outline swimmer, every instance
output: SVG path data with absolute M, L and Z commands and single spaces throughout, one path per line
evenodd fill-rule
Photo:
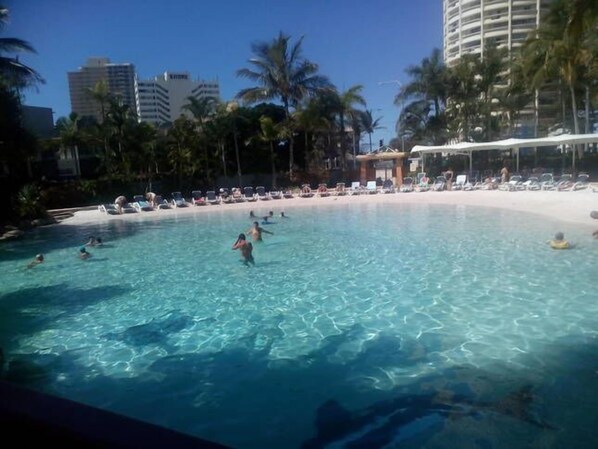
M 280 217 L 283 218 L 288 218 L 285 214 L 285 212 L 283 211 L 280 212 Z
M 242 232 L 238 237 L 237 241 L 233 244 L 232 248 L 233 250 L 240 249 L 241 253 L 243 257 L 243 263 L 248 267 L 250 262 L 253 266 L 255 264 L 252 253 L 253 247 L 251 243 L 246 241 L 246 236 Z
M 567 240 L 565 240 L 564 235 L 562 232 L 557 232 L 554 237 L 554 239 L 548 242 L 553 249 L 567 249 L 571 248 L 571 246 Z
M 92 255 L 88 252 L 87 251 L 85 247 L 81 247 L 79 251 L 79 255 L 80 259 L 85 260 L 91 257 Z
M 247 233 L 252 235 L 254 241 L 262 241 L 262 233 L 273 234 L 272 232 L 268 231 L 261 227 L 260 227 L 258 221 L 254 222 L 253 227 L 248 230 Z
M 250 219 L 251 218 L 255 218 L 255 215 L 252 209 L 249 214 Z
M 27 267 L 28 269 L 33 268 L 33 267 L 42 263 L 43 263 L 44 259 L 44 258 L 43 254 L 37 254 L 35 257 L 35 259 L 27 265 Z
M 88 242 L 84 245 L 87 246 L 94 246 L 96 245 L 98 241 L 94 236 L 90 236 Z M 101 238 L 100 241 L 101 243 Z

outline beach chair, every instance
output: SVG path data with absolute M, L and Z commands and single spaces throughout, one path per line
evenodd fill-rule
M 231 193 L 230 193 L 228 188 L 220 188 L 219 191 L 219 195 L 221 203 L 227 204 L 231 204 L 235 202 L 235 201 Z
M 572 190 L 574 184 L 572 175 L 570 174 L 562 174 L 558 182 L 556 182 L 556 186 L 555 186 L 557 191 L 563 191 Z
M 127 202 L 123 204 L 121 208 L 123 214 L 133 213 L 137 213 L 138 211 L 133 205 Z
M 314 196 L 314 195 L 311 188 L 309 184 L 303 184 L 300 193 L 300 197 L 305 198 L 310 198 Z
M 173 192 L 172 195 L 172 203 L 173 207 L 178 208 L 184 207 L 188 207 L 188 204 L 184 198 L 181 192 Z
M 282 193 L 279 191 L 270 191 L 269 193 L 269 197 L 274 200 L 275 199 L 282 199 Z
M 231 197 L 232 195 L 233 202 L 237 203 L 244 202 L 245 198 L 240 188 L 234 187 L 231 192 Z
M 535 176 L 530 176 L 527 180 L 523 182 L 523 184 L 526 190 L 533 191 L 537 191 L 541 189 L 541 184 L 540 186 L 539 178 Z
M 136 195 L 133 197 L 133 201 L 131 204 L 138 212 L 145 211 L 153 211 L 154 209 L 151 204 L 147 201 L 143 195 Z
M 362 188 L 359 181 L 355 181 L 351 183 L 350 194 L 353 195 L 359 195 L 361 194 L 363 189 Z
M 572 189 L 573 191 L 585 189 L 589 187 L 589 174 L 585 173 L 580 173 L 576 179 Z
M 465 174 L 460 174 L 456 176 L 455 182 L 452 187 L 453 190 L 463 190 L 465 185 L 467 181 L 467 175 Z
M 426 192 L 430 190 L 429 179 L 426 173 L 425 172 L 421 172 L 417 174 L 417 186 L 416 191 L 421 192 Z
M 286 199 L 290 199 L 294 198 L 294 195 L 291 189 L 286 189 L 283 193 L 283 197 Z
M 191 192 L 192 199 L 191 203 L 195 206 L 203 206 L 207 205 L 207 204 L 200 190 L 195 190 Z
M 544 173 L 540 176 L 539 180 L 541 188 L 541 190 L 554 190 L 556 185 L 552 173 Z
M 441 175 L 442 176 L 437 176 L 434 182 L 432 189 L 435 191 L 442 191 L 446 189 L 446 187 L 447 181 L 445 176 Z
M 327 197 L 330 195 L 327 185 L 324 183 L 320 183 L 317 190 L 317 193 L 319 197 Z
M 398 191 L 407 193 L 415 191 L 414 190 L 414 181 L 412 177 L 406 177 L 403 179 L 403 183 L 400 187 Z
M 256 189 L 257 198 L 260 200 L 264 201 L 269 200 L 271 199 L 269 195 L 266 193 L 265 188 L 264 186 L 257 186 Z
M 117 208 L 115 204 L 111 203 L 106 203 L 108 204 L 102 204 L 98 206 L 98 210 L 108 215 L 119 215 L 118 209 Z
M 367 181 L 366 185 L 365 190 L 368 194 L 374 194 L 378 193 L 376 183 L 376 181 Z
M 245 186 L 243 190 L 243 197 L 246 201 L 250 202 L 254 202 L 257 201 L 257 196 L 254 192 L 253 187 L 249 186 Z
M 220 198 L 216 195 L 215 191 L 211 190 L 206 192 L 206 202 L 211 205 L 216 205 L 220 203 Z
M 171 207 L 169 203 L 160 195 L 156 195 L 155 199 L 154 200 L 155 204 L 158 209 L 170 209 Z
M 346 188 L 345 187 L 345 183 L 337 183 L 336 186 L 334 193 L 337 196 L 343 196 L 347 194 Z
M 381 192 L 385 194 L 394 193 L 395 193 L 396 190 L 393 183 L 392 179 L 387 179 L 383 182 Z

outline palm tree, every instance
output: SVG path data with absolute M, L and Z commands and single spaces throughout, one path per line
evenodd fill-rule
M 339 131 L 341 155 L 341 168 L 345 170 L 346 148 L 346 138 L 345 119 L 358 115 L 354 106 L 355 104 L 359 104 L 365 106 L 366 102 L 361 93 L 363 89 L 363 85 L 355 85 L 341 93 L 337 93 L 334 97 L 336 104 L 336 111 L 338 115 L 339 123 Z
M 277 186 L 274 144 L 275 141 L 280 138 L 281 132 L 280 128 L 276 126 L 276 125 L 271 117 L 261 116 L 259 120 L 260 124 L 260 131 L 258 135 L 258 139 L 269 144 L 271 160 L 272 178 L 272 188 L 275 190 Z
M 382 117 L 379 117 L 374 120 L 373 117 L 372 110 L 361 111 L 361 122 L 365 132 L 369 135 L 369 142 L 370 152 L 372 152 L 372 134 L 375 130 L 383 128 L 380 124 Z
M 42 78 L 35 70 L 20 62 L 18 57 L 13 57 L 3 56 L 3 53 L 13 53 L 24 52 L 35 53 L 35 49 L 26 41 L 16 38 L 0 38 L 0 86 L 10 89 L 18 89 L 36 84 L 45 82 Z M 9 10 L 0 4 L 0 30 L 3 29 L 9 18 Z
M 400 91 L 395 98 L 395 104 L 402 106 L 402 112 L 396 127 L 406 134 L 408 124 L 413 129 L 417 128 L 418 140 L 425 141 L 432 144 L 440 144 L 444 136 L 442 130 L 445 120 L 445 110 L 448 88 L 448 70 L 442 60 L 442 55 L 440 49 L 434 49 L 430 57 L 424 58 L 420 64 L 411 66 L 405 70 L 411 81 L 403 85 Z M 420 116 L 425 110 L 429 117 Z M 408 111 L 415 115 L 410 117 Z M 414 128 L 415 122 L 419 123 Z
M 302 57 L 302 37 L 294 45 L 290 45 L 290 37 L 280 32 L 277 38 L 269 43 L 258 43 L 251 45 L 254 56 L 248 61 L 252 68 L 244 68 L 237 71 L 237 76 L 248 79 L 258 84 L 257 86 L 244 89 L 238 92 L 236 97 L 249 103 L 270 100 L 280 100 L 284 108 L 287 119 L 291 117 L 291 108 L 295 108 L 303 98 L 321 89 L 330 87 L 330 83 L 326 77 L 317 74 L 319 66 Z M 290 137 L 289 160 L 289 177 L 293 178 L 294 157 L 293 153 L 294 139 L 292 133 Z
M 190 112 L 196 122 L 198 130 L 201 135 L 205 135 L 205 124 L 215 112 L 217 101 L 214 97 L 205 97 L 197 98 L 189 95 L 187 98 L 188 103 L 183 106 L 183 110 Z M 205 164 L 205 172 L 208 179 L 210 178 L 209 149 L 207 142 L 204 142 L 203 147 L 203 156 Z
M 76 175 L 80 177 L 79 154 L 79 146 L 83 141 L 83 136 L 79 126 L 80 118 L 77 113 L 72 112 L 68 117 L 62 117 L 57 120 L 56 124 L 56 128 L 59 134 L 62 145 L 73 148 L 75 157 L 77 171 Z

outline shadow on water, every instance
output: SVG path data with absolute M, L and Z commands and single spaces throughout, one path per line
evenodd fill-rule
M 305 355 L 290 359 L 272 357 L 281 336 L 279 327 L 271 327 L 239 339 L 216 352 L 173 353 L 156 359 L 146 370 L 126 379 L 100 374 L 93 376 L 77 365 L 77 352 L 66 352 L 49 360 L 42 355 L 32 357 L 31 363 L 39 372 L 27 383 L 45 391 L 68 395 L 77 400 L 239 448 L 408 448 L 470 447 L 475 448 L 598 448 L 598 436 L 592 429 L 598 415 L 598 383 L 597 378 L 598 342 L 583 338 L 559 341 L 539 353 L 524 354 L 514 363 L 502 363 L 483 369 L 468 365 L 450 367 L 415 377 L 399 375 L 402 368 L 430 365 L 430 356 L 417 340 L 407 340 L 384 334 L 364 340 L 367 330 L 356 324 L 339 335 L 325 339 L 319 347 Z M 188 328 L 189 320 L 173 312 L 147 325 L 135 326 L 116 336 L 128 344 L 144 345 L 155 336 L 157 341 Z M 68 394 L 55 377 L 65 370 L 69 373 Z M 16 382 L 15 373 L 9 364 L 8 376 Z

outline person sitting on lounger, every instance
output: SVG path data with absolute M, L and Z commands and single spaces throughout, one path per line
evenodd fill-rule
M 149 202 L 152 208 L 154 208 L 157 206 L 156 199 L 156 194 L 152 192 L 148 192 L 145 196 L 147 201 Z
M 254 222 L 253 227 L 248 230 L 247 233 L 252 235 L 254 241 L 262 241 L 262 233 L 273 234 L 272 232 L 268 231 L 261 227 L 260 227 L 258 221 Z
M 245 265 L 249 266 L 249 263 L 255 265 L 254 259 L 252 253 L 253 247 L 251 243 L 246 241 L 246 237 L 244 233 L 240 233 L 237 240 L 232 247 L 233 250 L 240 249 L 241 253 L 243 257 L 243 261 Z
M 126 197 L 121 195 L 116 198 L 114 202 L 117 207 L 118 213 L 120 214 L 122 213 L 123 207 L 126 203 L 127 205 L 127 199 Z
M 44 258 L 43 254 L 37 254 L 35 257 L 35 259 L 27 265 L 27 268 L 33 268 L 33 267 L 42 263 L 43 263 L 44 259 Z

